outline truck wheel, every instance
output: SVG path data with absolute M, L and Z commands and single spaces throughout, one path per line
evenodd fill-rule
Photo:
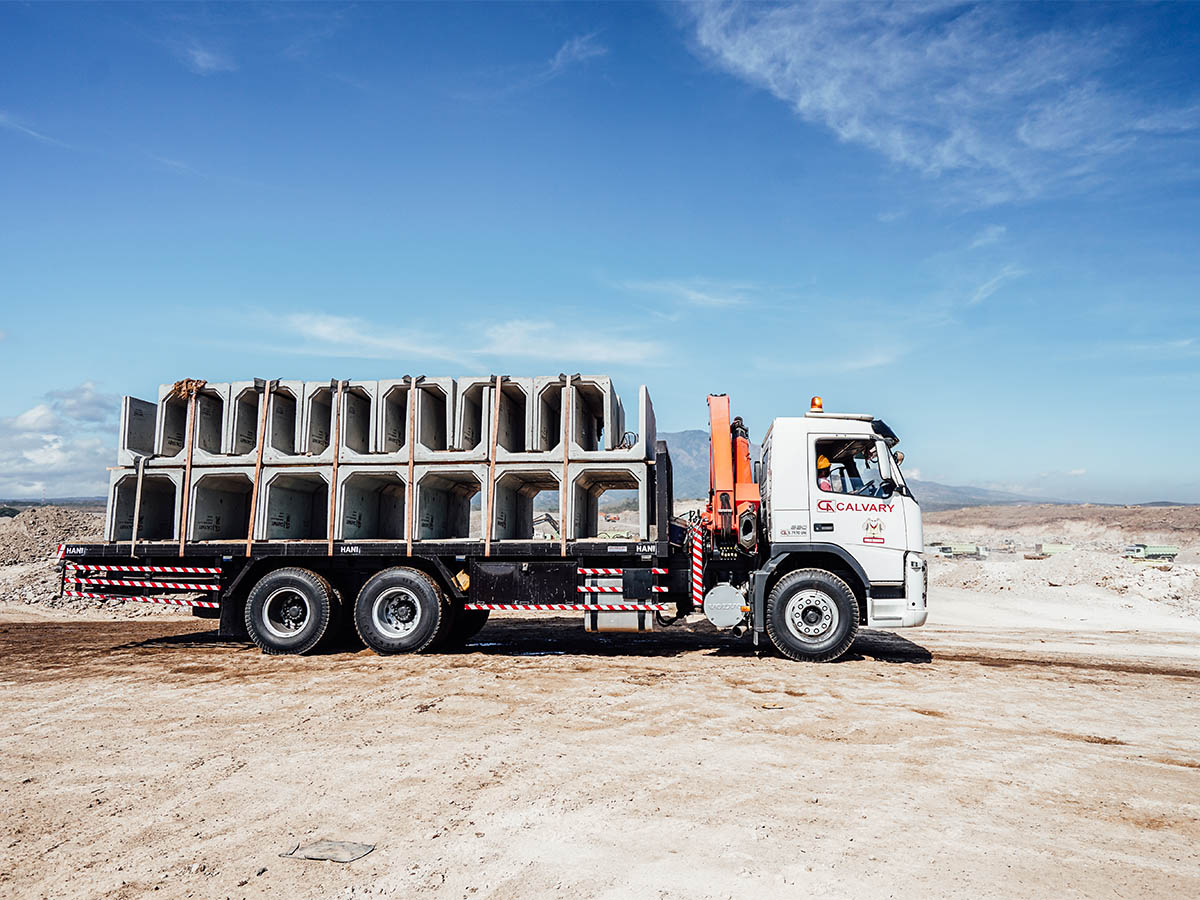
M 456 610 L 454 620 L 444 643 L 448 647 L 460 647 L 464 645 L 480 631 L 488 621 L 490 610 L 468 610 L 460 608 Z
M 419 652 L 430 648 L 448 633 L 453 621 L 453 610 L 442 592 L 428 576 L 417 570 L 404 567 L 395 567 L 378 572 L 363 585 L 355 604 L 354 618 L 356 630 L 365 644 L 377 653 Z
M 859 609 L 855 596 L 844 580 L 827 571 L 815 569 L 804 569 L 787 574 L 773 588 L 766 605 L 766 630 L 771 641 L 782 654 L 794 660 L 818 662 L 831 661 L 841 657 L 851 646 L 859 626 Z
M 266 654 L 302 654 L 311 651 L 326 634 L 333 614 L 336 595 L 327 580 L 313 572 L 299 568 L 282 568 L 269 573 L 256 583 L 247 597 L 244 613 L 245 626 L 253 642 Z

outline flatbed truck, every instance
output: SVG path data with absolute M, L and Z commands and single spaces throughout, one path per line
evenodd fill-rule
M 462 645 L 481 629 L 492 611 L 582 613 L 585 629 L 598 632 L 652 632 L 700 614 L 735 637 L 749 633 L 755 646 L 768 644 L 793 661 L 831 661 L 846 654 L 861 626 L 891 629 L 925 624 L 927 587 L 920 507 L 904 480 L 895 432 L 872 415 L 826 413 L 818 396 L 804 416 L 775 419 L 767 433 L 757 463 L 750 461 L 748 434 L 740 418 L 731 419 L 726 395 L 710 395 L 710 493 L 706 510 L 689 518 L 675 517 L 671 458 L 667 443 L 658 440 L 652 460 L 648 540 L 415 541 L 369 540 L 71 542 L 58 547 L 64 595 L 175 604 L 218 620 L 221 637 L 250 639 L 269 655 L 311 652 L 342 623 L 351 623 L 365 644 L 380 655 Z

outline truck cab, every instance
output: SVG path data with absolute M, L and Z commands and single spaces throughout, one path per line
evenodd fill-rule
M 925 624 L 927 580 L 920 506 L 906 483 L 900 464 L 904 456 L 893 451 L 899 439 L 883 421 L 868 415 L 825 413 L 816 397 L 812 409 L 806 416 L 775 419 L 763 440 L 758 481 L 762 496 L 759 556 L 763 565 L 753 576 L 756 632 L 770 619 L 768 600 L 785 575 L 798 571 L 826 572 L 851 589 L 859 607 L 858 625 L 886 628 L 919 626 Z M 827 610 L 818 602 L 794 614 L 813 618 Z

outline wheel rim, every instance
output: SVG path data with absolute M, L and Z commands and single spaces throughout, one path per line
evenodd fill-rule
M 789 599 L 785 607 L 784 618 L 789 632 L 799 640 L 808 643 L 817 643 L 826 639 L 838 626 L 840 617 L 836 604 L 830 596 L 819 590 L 809 589 L 798 592 Z
M 263 605 L 262 622 L 267 631 L 275 637 L 285 639 L 294 637 L 302 631 L 311 617 L 311 606 L 309 600 L 300 592 L 293 588 L 280 588 L 270 594 Z
M 389 639 L 400 639 L 408 637 L 416 631 L 422 619 L 421 605 L 415 594 L 406 588 L 396 587 L 383 591 L 375 600 L 372 607 L 372 619 L 377 630 Z

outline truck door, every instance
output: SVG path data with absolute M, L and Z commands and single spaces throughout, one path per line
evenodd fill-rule
M 871 436 L 825 436 L 815 435 L 809 456 L 813 466 L 809 474 L 813 500 L 810 510 L 810 540 L 840 545 L 859 561 L 871 582 L 902 582 L 904 577 L 904 551 L 907 546 L 903 508 L 896 496 L 884 497 L 883 481 L 891 476 L 890 460 L 885 443 Z

